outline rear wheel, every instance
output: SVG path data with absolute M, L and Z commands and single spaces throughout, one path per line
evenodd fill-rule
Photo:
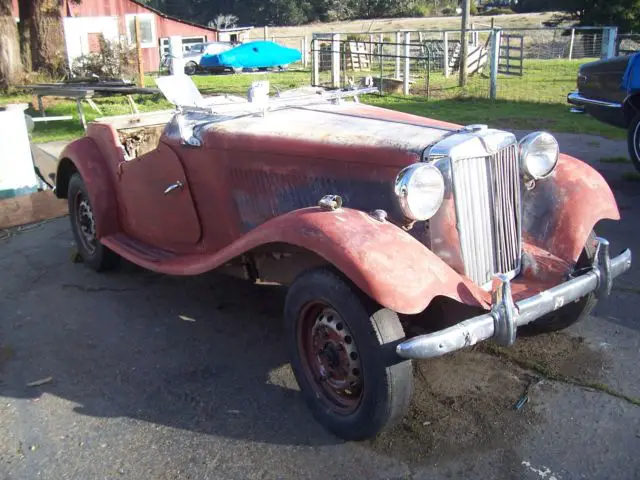
M 534 334 L 547 333 L 565 329 L 587 317 L 590 314 L 597 303 L 597 298 L 595 293 L 591 293 L 574 302 L 531 323 L 521 327 L 518 330 L 526 334 Z M 575 271 L 579 271 L 590 267 L 593 263 L 596 251 L 596 233 L 592 231 L 582 252 L 575 267 Z
M 411 362 L 395 356 L 395 343 L 405 335 L 396 313 L 378 306 L 369 306 L 358 290 L 330 269 L 310 270 L 298 278 L 289 289 L 285 306 L 285 324 L 287 340 L 290 348 L 292 367 L 303 395 L 316 420 L 337 436 L 347 440 L 361 440 L 372 437 L 404 416 L 410 401 L 413 381 Z
M 191 76 L 197 73 L 197 65 L 195 62 L 191 61 L 185 64 L 184 69 L 184 73 L 187 75 Z
M 78 251 L 84 263 L 97 271 L 104 271 L 114 269 L 119 264 L 120 258 L 118 255 L 100 243 L 96 234 L 96 219 L 89 198 L 85 184 L 80 175 L 76 173 L 71 178 L 69 182 L 68 193 L 68 201 L 69 211 L 72 229 Z

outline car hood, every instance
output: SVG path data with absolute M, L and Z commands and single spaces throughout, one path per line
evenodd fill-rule
M 459 127 L 456 125 L 353 102 L 340 104 L 326 104 L 287 108 L 282 110 L 269 112 L 265 116 L 249 115 L 209 122 L 203 129 L 204 136 L 217 136 L 217 140 L 211 139 L 215 143 L 219 143 L 220 137 L 233 138 L 242 138 L 244 143 L 250 137 L 261 139 L 282 139 L 285 143 L 298 142 L 328 145 L 399 150 L 421 155 L 425 148 Z

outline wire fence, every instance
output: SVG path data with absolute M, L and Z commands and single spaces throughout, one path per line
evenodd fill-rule
M 497 29 L 471 30 L 468 35 L 468 79 L 465 87 L 459 87 L 458 80 L 461 61 L 462 36 L 460 31 L 439 31 L 330 34 L 315 34 L 310 47 L 313 84 L 328 87 L 343 87 L 372 84 L 380 89 L 382 95 L 412 94 L 428 101 L 455 98 L 480 98 L 500 100 L 515 100 L 523 102 L 565 103 L 567 94 L 575 88 L 578 67 L 591 60 L 614 55 L 615 39 L 610 28 L 596 28 L 514 29 Z
M 617 36 L 616 43 L 616 51 L 617 55 L 629 55 L 640 51 L 640 34 L 623 34 Z

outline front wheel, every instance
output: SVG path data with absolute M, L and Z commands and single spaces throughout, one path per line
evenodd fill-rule
M 630 124 L 628 131 L 628 151 L 633 164 L 636 170 L 640 172 L 640 114 L 637 114 Z
M 317 269 L 303 274 L 290 286 L 285 305 L 285 326 L 292 367 L 303 396 L 317 421 L 334 434 L 346 440 L 360 440 L 371 438 L 403 417 L 408 408 L 411 397 L 413 381 L 411 362 L 396 357 L 394 344 L 405 336 L 397 314 L 387 309 L 366 305 L 370 302 L 355 288 L 330 269 Z
M 519 328 L 519 330 L 526 334 L 532 334 L 549 333 L 567 328 L 585 318 L 592 312 L 597 303 L 597 296 L 592 292 L 570 304 L 563 307 L 556 311 L 542 317 L 537 320 Z M 592 231 L 589 236 L 582 252 L 574 269 L 577 273 L 592 266 L 596 252 L 596 234 Z
M 196 63 L 192 61 L 185 63 L 184 69 L 184 73 L 189 76 L 191 76 L 197 73 L 197 69 L 198 67 Z
M 68 190 L 68 204 L 72 230 L 79 253 L 84 263 L 97 271 L 104 271 L 116 268 L 121 258 L 117 254 L 101 244 L 97 236 L 95 215 L 82 177 L 77 173 L 70 178 Z

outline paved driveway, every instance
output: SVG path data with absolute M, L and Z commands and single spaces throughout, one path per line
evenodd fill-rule
M 416 396 L 409 415 L 401 425 L 373 442 L 345 443 L 328 434 L 314 422 L 303 403 L 288 366 L 280 320 L 284 291 L 280 288 L 250 285 L 213 274 L 187 279 L 160 276 L 129 265 L 102 276 L 70 261 L 71 235 L 65 218 L 16 233 L 0 243 L 0 479 L 71 478 L 203 479 L 208 478 L 396 478 L 640 479 L 640 406 L 603 391 L 597 384 L 609 385 L 612 393 L 640 398 L 640 275 L 637 266 L 620 281 L 610 300 L 600 305 L 595 315 L 566 334 L 519 340 L 509 360 L 483 348 L 416 365 Z M 640 253 L 640 209 L 637 205 L 640 183 L 623 179 L 630 165 L 597 163 L 599 157 L 624 154 L 624 144 L 591 137 L 560 135 L 562 146 L 569 151 L 584 150 L 613 186 L 624 216 L 623 223 L 604 223 L 599 233 L 611 239 L 614 252 L 626 245 Z M 541 373 L 548 378 L 531 388 L 530 402 L 519 412 L 512 410 L 530 380 Z M 548 379 L 561 376 L 577 379 L 575 385 Z M 535 363 L 541 367 L 536 375 L 529 368 Z M 33 381 L 46 381 L 40 386 L 26 386 Z

